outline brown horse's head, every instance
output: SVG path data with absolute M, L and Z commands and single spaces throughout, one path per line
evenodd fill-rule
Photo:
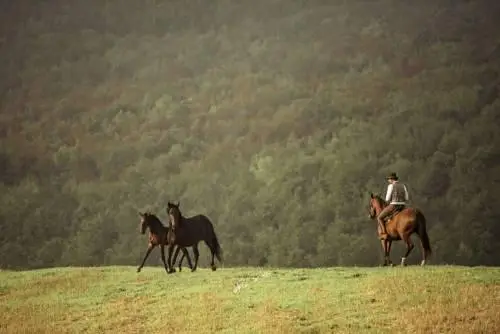
M 167 212 L 169 216 L 169 221 L 173 229 L 174 229 L 179 226 L 182 215 L 179 208 L 181 202 L 173 203 L 169 201 L 167 204 Z
M 369 218 L 374 219 L 380 213 L 385 206 L 385 202 L 379 195 L 375 195 L 372 193 L 370 193 L 369 214 Z

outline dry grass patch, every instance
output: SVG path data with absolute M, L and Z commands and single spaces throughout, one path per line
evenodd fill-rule
M 18 307 L 0 307 L 0 333 L 69 333 L 70 329 L 66 330 L 64 324 L 69 318 L 68 310 L 51 305 L 35 303 L 37 304 L 24 304 Z
M 255 309 L 253 316 L 253 322 L 259 333 L 297 333 L 297 325 L 300 320 L 304 318 L 299 310 L 295 309 L 285 309 L 277 305 L 277 303 L 272 300 L 267 300 Z
M 99 333 L 115 333 L 119 332 L 124 333 L 134 333 L 145 332 L 145 328 L 147 324 L 147 317 L 144 313 L 144 311 L 149 302 L 149 298 L 145 296 L 125 296 L 114 300 L 112 300 L 105 304 L 100 308 L 94 310 L 94 314 L 91 314 L 91 318 L 95 319 L 99 324 L 98 329 Z
M 29 276 L 29 272 L 19 273 L 16 274 L 6 282 L 2 282 L 4 284 L 0 298 L 4 298 L 12 300 L 20 300 L 48 295 L 55 292 L 60 294 L 65 293 L 79 295 L 87 292 L 90 286 L 94 283 L 102 279 L 103 275 L 98 272 L 79 270 L 75 270 L 64 275 L 52 271 L 37 273 Z
M 199 293 L 179 294 L 175 296 L 166 296 L 153 298 L 143 311 L 143 315 L 147 316 L 146 325 L 148 332 L 157 333 L 211 333 L 218 332 L 230 325 L 226 322 L 227 314 L 227 301 L 216 294 L 212 292 L 197 292 Z
M 379 313 L 381 309 L 387 311 L 377 327 L 386 328 L 387 331 L 411 333 L 500 333 L 500 284 L 487 284 L 456 282 L 449 280 L 438 282 L 431 282 L 432 278 L 420 280 L 414 277 L 400 276 L 396 286 L 388 280 L 378 280 L 370 287 L 369 292 L 373 299 L 373 306 Z

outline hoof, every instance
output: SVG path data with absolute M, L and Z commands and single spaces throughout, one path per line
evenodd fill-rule
M 139 268 L 135 271 L 138 273 L 141 272 L 141 268 Z
M 211 267 L 212 271 L 216 271 L 216 266 L 215 265 Z

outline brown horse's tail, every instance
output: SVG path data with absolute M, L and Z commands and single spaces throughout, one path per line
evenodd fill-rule
M 222 263 L 223 261 L 222 250 L 219 242 L 214 229 L 212 228 L 212 244 L 214 247 L 215 255 L 219 262 Z
M 430 242 L 427 232 L 426 227 L 426 221 L 425 217 L 421 211 L 417 209 L 416 212 L 416 216 L 418 224 L 418 230 L 417 232 L 420 237 L 422 246 L 427 255 L 431 255 L 432 253 Z

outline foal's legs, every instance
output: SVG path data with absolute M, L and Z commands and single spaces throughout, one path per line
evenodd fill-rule
M 140 272 L 144 265 L 146 261 L 146 260 L 151 252 L 155 247 L 157 245 L 152 245 L 151 242 L 148 246 L 148 247 L 142 262 L 138 268 L 137 267 L 137 272 Z
M 402 237 L 403 240 L 406 244 L 407 250 L 405 254 L 402 258 L 401 261 L 401 265 L 404 266 L 406 265 L 406 259 L 414 247 L 414 245 L 409 234 L 402 235 Z

